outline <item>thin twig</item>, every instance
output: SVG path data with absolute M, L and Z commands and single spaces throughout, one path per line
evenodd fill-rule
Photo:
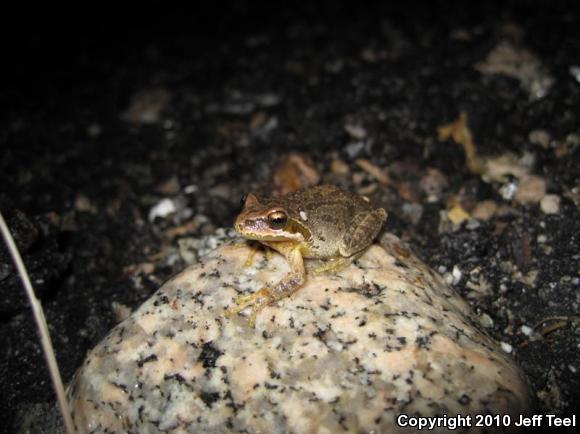
M 8 228 L 1 212 L 0 213 L 0 229 L 11 256 L 15 264 L 31 305 L 36 325 L 40 335 L 43 352 L 47 362 L 51 378 L 57 397 L 61 413 L 65 423 L 66 430 L 68 434 L 75 434 L 74 426 L 66 397 L 62 380 L 58 367 L 46 321 L 42 307 L 35 295 L 29 276 L 18 249 Z

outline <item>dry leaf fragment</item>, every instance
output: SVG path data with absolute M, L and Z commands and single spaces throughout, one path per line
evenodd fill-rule
M 481 174 L 484 170 L 483 163 L 477 153 L 476 145 L 473 140 L 473 137 L 468 125 L 468 114 L 462 111 L 458 119 L 450 123 L 438 127 L 438 137 L 440 141 L 448 140 L 450 138 L 463 147 L 465 154 L 467 167 L 472 173 Z
M 350 169 L 348 165 L 342 159 L 336 158 L 332 160 L 330 168 L 333 174 L 338 175 L 344 176 L 349 174 L 350 173 Z
M 296 190 L 318 184 L 320 180 L 320 176 L 312 160 L 307 154 L 299 153 L 290 153 L 282 157 L 280 162 L 274 172 L 273 181 L 279 194 L 283 195 Z
M 391 180 L 388 172 L 380 168 L 366 159 L 357 159 L 355 162 L 358 166 L 380 182 L 381 184 L 386 185 L 391 185 Z
M 470 216 L 459 204 L 457 204 L 453 206 L 451 210 L 449 210 L 447 214 L 449 219 L 453 224 L 458 225 L 467 220 L 471 217 Z

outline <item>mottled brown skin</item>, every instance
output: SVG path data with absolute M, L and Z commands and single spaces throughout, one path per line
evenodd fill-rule
M 278 198 L 259 198 L 255 195 L 251 194 L 246 197 L 243 210 L 236 219 L 234 227 L 239 234 L 248 239 L 257 240 L 285 256 L 291 266 L 291 272 L 272 288 L 263 288 L 252 295 L 236 298 L 236 306 L 225 311 L 227 316 L 233 315 L 251 305 L 250 324 L 254 324 L 257 314 L 267 305 L 290 295 L 304 283 L 306 274 L 303 258 L 313 258 L 327 260 L 326 264 L 314 272 L 336 271 L 351 263 L 371 245 L 387 217 L 386 211 L 381 208 L 375 210 L 365 198 L 331 185 L 322 185 L 315 187 L 299 190 Z

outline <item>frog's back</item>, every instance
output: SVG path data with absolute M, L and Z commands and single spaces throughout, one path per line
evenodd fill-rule
M 303 210 L 315 211 L 319 205 L 340 204 L 347 204 L 355 208 L 366 210 L 371 208 L 370 203 L 361 196 L 342 189 L 334 185 L 321 185 L 318 186 L 302 189 L 288 194 L 283 198 L 289 208 L 295 208 L 299 207 Z
M 332 185 L 323 185 L 297 191 L 286 196 L 288 210 L 308 228 L 312 236 L 309 251 L 305 256 L 316 258 L 329 258 L 337 256 L 340 243 L 346 233 L 351 227 L 351 223 L 357 214 L 368 211 L 372 209 L 371 204 L 360 196 L 341 189 Z

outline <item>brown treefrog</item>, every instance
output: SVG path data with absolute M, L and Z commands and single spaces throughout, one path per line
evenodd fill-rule
M 325 260 L 325 264 L 313 272 L 336 271 L 348 265 L 357 258 L 370 246 L 380 230 L 388 214 L 383 208 L 373 209 L 367 199 L 331 185 L 322 185 L 292 192 L 284 196 L 275 198 L 259 198 L 253 194 L 246 195 L 242 212 L 237 216 L 234 227 L 236 231 L 245 238 L 258 241 L 284 255 L 292 269 L 289 274 L 271 288 L 263 288 L 251 295 L 238 297 L 235 301 L 236 305 L 226 311 L 226 316 L 231 316 L 251 306 L 250 322 L 253 326 L 257 315 L 264 307 L 293 293 L 305 282 L 306 274 L 303 258 L 313 258 Z

